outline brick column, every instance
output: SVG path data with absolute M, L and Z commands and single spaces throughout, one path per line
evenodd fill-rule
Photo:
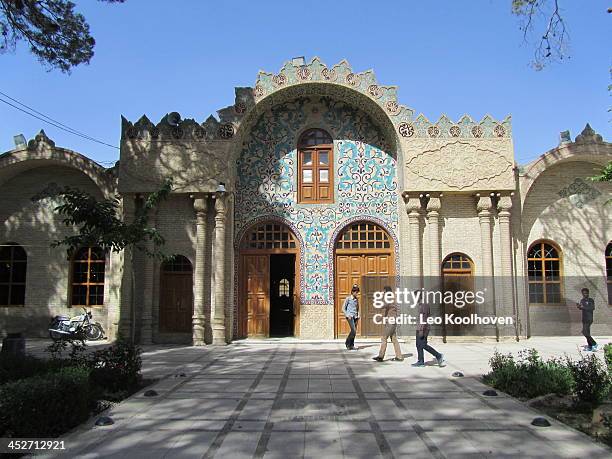
M 495 295 L 493 279 L 493 261 L 492 238 L 492 231 L 491 220 L 493 205 L 490 195 L 484 195 L 476 194 L 477 202 L 476 206 L 478 213 L 480 227 L 481 243 L 481 250 L 483 285 L 486 290 L 485 298 L 489 299 L 489 303 L 491 310 L 485 312 L 496 315 L 495 300 Z M 496 336 L 499 340 L 499 331 L 496 325 Z
M 427 207 L 427 220 L 430 227 L 429 236 L 430 250 L 431 276 L 438 279 L 441 274 L 441 253 L 439 227 L 439 212 L 441 208 L 441 202 L 440 197 L 443 195 L 430 195 Z
M 194 199 L 194 208 L 196 215 L 196 247 L 194 277 L 194 313 L 192 317 L 192 340 L 194 346 L 203 346 L 205 343 L 205 303 L 204 292 L 205 274 L 204 270 L 206 243 L 206 227 L 208 204 L 206 196 Z
M 133 280 L 133 250 L 130 246 L 123 250 L 123 261 L 121 285 L 118 333 L 120 339 L 124 339 L 133 338 L 132 333 L 133 307 L 134 309 L 133 298 L 133 291 L 134 287 Z M 134 221 L 135 205 L 135 196 L 131 194 L 126 194 L 122 196 L 122 210 L 124 222 L 128 224 Z
M 518 340 L 518 317 L 515 300 L 513 280 L 512 257 L 512 244 L 510 223 L 513 192 L 509 195 L 501 196 L 498 201 L 498 215 L 500 234 L 501 262 L 502 288 L 503 298 L 502 311 L 499 311 L 500 314 L 513 317 L 515 324 L 513 330 Z
M 154 271 L 156 267 L 156 260 L 151 255 L 145 255 L 144 264 L 143 300 L 141 331 L 141 337 L 140 342 L 143 344 L 152 344 L 152 321 L 153 299 Z M 148 225 L 152 227 L 156 227 L 157 213 L 158 206 L 156 206 L 149 211 L 148 221 Z M 154 249 L 154 243 L 149 239 L 145 244 L 147 252 L 151 253 Z
M 421 204 L 419 194 L 414 194 L 404 193 L 403 196 L 405 202 L 405 206 L 408 216 L 410 232 L 410 239 L 411 281 L 411 288 L 415 288 L 417 289 L 421 287 L 422 270 L 421 267 L 421 251 L 420 228 L 420 212 Z
M 225 242 L 226 198 L 222 192 L 215 195 L 215 235 L 213 248 L 214 276 L 214 312 L 212 320 L 212 324 L 213 344 L 226 344 L 225 307 Z

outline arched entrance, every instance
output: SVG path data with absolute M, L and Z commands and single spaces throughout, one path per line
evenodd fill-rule
M 372 295 L 374 291 L 381 291 L 385 285 L 394 286 L 395 265 L 393 240 L 385 230 L 375 223 L 364 221 L 350 224 L 339 235 L 335 243 L 335 258 L 334 262 L 335 282 L 335 336 L 339 337 L 348 334 L 349 326 L 342 312 L 342 305 L 345 299 L 350 293 L 352 285 L 356 284 L 360 286 L 360 297 L 361 319 L 358 325 L 358 335 L 365 336 L 380 336 L 383 326 L 374 324 L 373 315 L 380 311 L 372 307 Z
M 193 301 L 193 271 L 191 262 L 185 257 L 179 255 L 174 257 L 171 261 L 164 262 L 161 267 L 160 279 L 159 318 L 159 329 L 160 333 L 190 333 L 192 329 Z
M 299 244 L 295 235 L 287 225 L 276 221 L 269 221 L 252 226 L 242 237 L 239 249 L 239 283 L 240 287 L 238 327 L 239 337 L 295 336 L 299 335 Z

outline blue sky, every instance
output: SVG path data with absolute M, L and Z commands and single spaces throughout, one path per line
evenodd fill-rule
M 121 114 L 134 121 L 144 114 L 156 122 L 169 111 L 179 111 L 184 118 L 194 118 L 201 122 L 217 110 L 233 103 L 234 86 L 253 86 L 258 70 L 275 72 L 292 56 L 318 57 L 331 66 L 345 57 L 357 72 L 372 68 L 381 84 L 398 85 L 400 102 L 435 121 L 444 112 L 453 120 L 466 113 L 478 120 L 487 113 L 498 119 L 512 114 L 516 158 L 523 164 L 557 145 L 560 130 L 570 129 L 573 139 L 588 122 L 609 141 L 612 100 L 608 94 L 612 14 L 605 13 L 609 2 L 562 0 L 571 40 L 571 60 L 536 72 L 528 66 L 533 49 L 524 43 L 517 19 L 510 14 L 510 0 L 434 1 L 263 1 L 187 1 L 129 0 L 122 5 L 76 0 L 78 10 L 85 14 L 97 43 L 91 65 L 77 67 L 70 75 L 45 70 L 21 43 L 14 55 L 0 55 L 0 90 L 77 130 L 116 146 L 119 142 Z M 118 160 L 119 151 L 73 136 L 0 103 L 0 152 L 13 148 L 13 135 L 23 133 L 29 140 L 43 127 L 57 145 L 72 149 L 101 162 Z

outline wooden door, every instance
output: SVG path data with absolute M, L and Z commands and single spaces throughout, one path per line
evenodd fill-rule
M 361 255 L 342 255 L 338 254 L 335 261 L 336 277 L 335 287 L 336 323 L 335 329 L 337 337 L 344 336 L 348 334 L 350 330 L 349 326 L 342 311 L 342 307 L 345 300 L 350 294 L 352 286 L 355 284 L 360 285 L 361 283 L 363 261 Z M 358 333 L 360 335 L 361 323 L 358 323 Z M 358 297 L 361 305 L 361 291 Z
M 361 288 L 358 296 L 360 307 L 360 319 L 356 333 L 361 336 L 379 336 L 382 331 L 382 325 L 374 325 L 373 316 L 381 311 L 372 307 L 374 291 L 382 291 L 385 285 L 395 288 L 393 246 L 391 238 L 381 227 L 372 223 L 363 222 L 353 224 L 346 229 L 339 237 L 336 243 L 335 270 L 335 332 L 337 337 L 348 335 L 349 327 L 342 311 L 342 306 L 354 283 Z
M 246 290 L 245 294 L 247 306 L 247 332 L 249 337 L 269 337 L 270 298 L 269 300 L 269 255 L 245 255 L 243 258 L 244 262 L 246 285 Z
M 159 324 L 159 332 L 172 333 L 190 333 L 192 329 L 193 301 L 193 279 L 190 261 L 183 257 L 178 257 L 173 262 L 163 264 L 160 277 Z

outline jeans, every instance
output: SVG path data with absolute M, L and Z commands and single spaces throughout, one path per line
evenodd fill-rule
M 396 359 L 403 359 L 400 345 L 398 341 L 396 332 L 397 324 L 386 324 L 383 335 L 382 335 L 380 351 L 377 357 L 384 358 L 386 351 L 388 337 L 389 339 L 390 337 L 393 344 Z
M 587 341 L 587 343 L 589 347 L 594 347 L 592 346 L 596 345 L 596 341 L 592 338 L 590 331 L 590 329 L 591 323 L 587 322 L 583 322 L 582 334 L 584 335 Z
M 348 323 L 350 327 L 350 331 L 349 334 L 346 339 L 345 344 L 347 348 L 353 348 L 356 334 L 356 328 L 359 320 L 358 318 L 350 317 L 346 317 Z
M 438 352 L 431 346 L 427 344 L 427 335 L 420 335 L 420 331 L 417 331 L 416 336 L 416 343 L 418 358 L 418 362 L 424 363 L 424 349 L 431 354 L 438 360 L 442 355 Z

